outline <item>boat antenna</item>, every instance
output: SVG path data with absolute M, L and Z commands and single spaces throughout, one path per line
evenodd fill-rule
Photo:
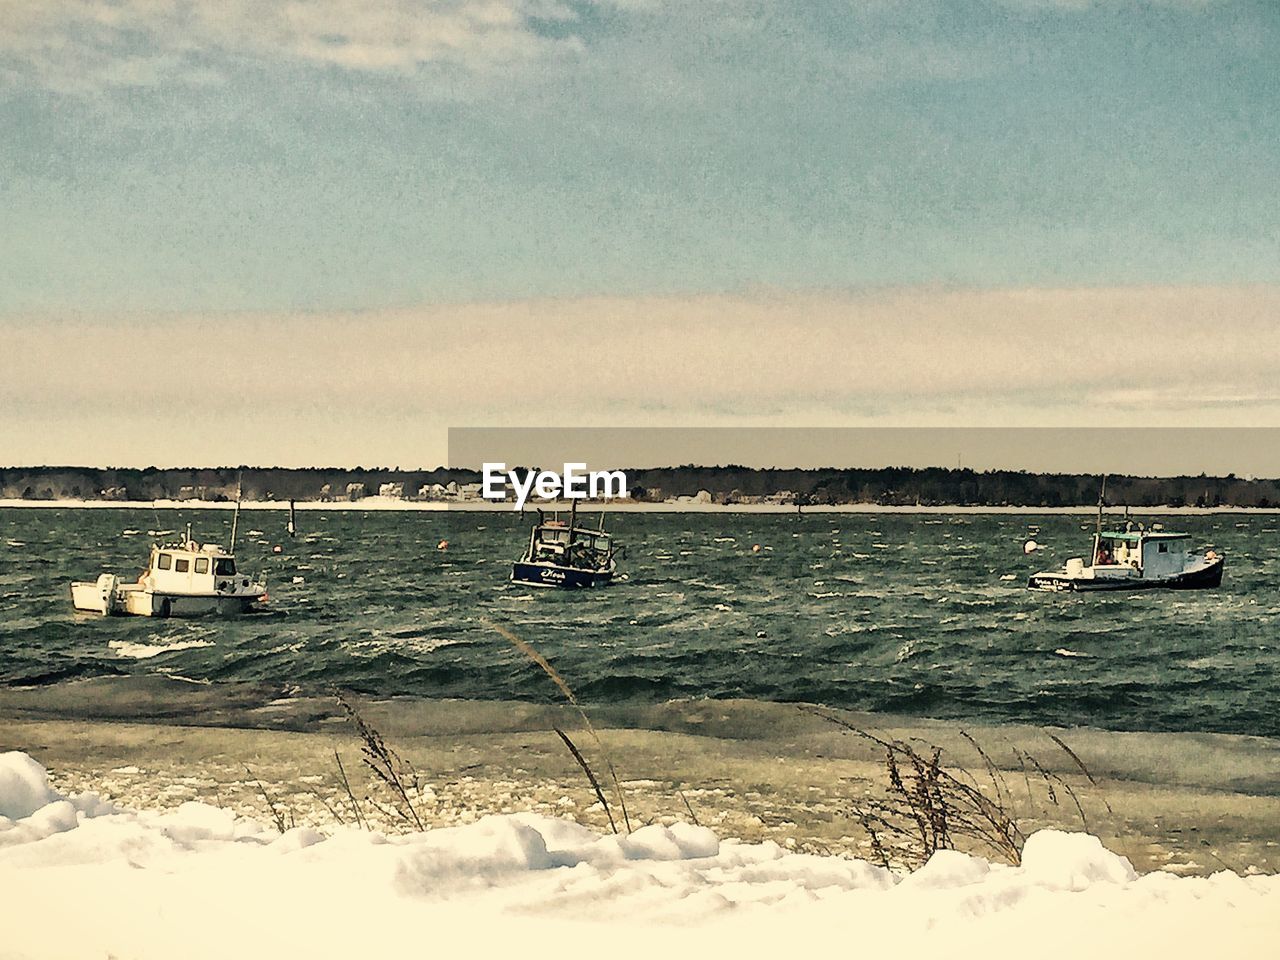
M 155 529 L 153 532 L 153 541 L 158 547 L 159 543 L 159 538 L 162 527 L 160 521 L 155 499 L 151 500 L 151 505 L 153 512 L 153 517 L 155 521 Z
M 574 541 L 575 537 L 577 498 L 571 497 L 570 502 L 569 541 L 570 546 Z
M 296 536 L 295 500 L 290 497 L 288 511 L 287 531 L 290 537 Z
M 1101 488 L 1098 501 L 1097 530 L 1097 534 L 1100 539 L 1102 529 L 1103 511 L 1105 504 L 1106 474 L 1102 475 Z
M 238 474 L 237 487 L 237 495 L 235 507 L 233 515 L 233 521 L 229 548 L 228 553 L 235 554 L 235 545 L 237 537 L 238 521 L 242 496 L 242 472 Z

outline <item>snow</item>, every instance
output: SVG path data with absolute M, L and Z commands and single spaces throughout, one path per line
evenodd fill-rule
M 28 818 L 43 806 L 57 799 L 49 788 L 47 773 L 41 765 L 24 753 L 14 751 L 0 754 L 0 816 L 14 820 Z
M 489 816 L 470 824 L 390 837 L 342 826 L 327 834 L 306 826 L 281 833 L 210 804 L 190 802 L 167 812 L 121 809 L 88 792 L 66 798 L 51 788 L 45 768 L 21 751 L 0 755 L 0 957 L 350 957 L 383 951 L 461 949 L 480 955 L 561 956 L 589 951 L 616 956 L 707 955 L 780 956 L 828 942 L 845 953 L 892 950 L 894 955 L 1050 955 L 1167 956 L 1201 953 L 1265 957 L 1280 929 L 1280 877 L 1222 873 L 1203 879 L 1138 873 L 1091 834 L 1043 830 L 1028 838 L 1020 868 L 990 862 L 955 851 L 941 851 L 907 877 L 859 860 L 790 852 L 776 842 L 744 843 L 686 823 L 644 825 L 628 836 L 602 835 L 571 821 L 530 813 Z

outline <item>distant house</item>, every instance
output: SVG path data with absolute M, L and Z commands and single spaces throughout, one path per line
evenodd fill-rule
M 447 491 L 444 485 L 437 483 L 425 484 L 418 490 L 418 498 L 426 500 L 441 500 L 445 499 Z
M 346 490 L 346 494 L 348 501 L 357 501 L 363 499 L 366 495 L 366 485 L 362 482 L 352 482 L 347 485 Z
M 458 486 L 458 499 L 463 500 L 468 500 L 479 499 L 482 497 L 483 485 L 480 483 L 469 483 Z
M 696 503 L 700 504 L 713 502 L 713 498 L 709 491 L 701 490 L 695 495 L 681 495 L 668 502 L 687 503 Z
M 128 493 L 126 488 L 122 486 L 114 486 L 103 489 L 100 492 L 101 499 L 122 501 L 128 499 Z
M 320 490 L 319 499 L 323 502 L 329 502 L 333 499 L 332 494 L 332 489 L 331 484 L 325 483 Z
M 398 499 L 403 498 L 403 483 L 399 482 L 388 482 L 380 484 L 378 492 L 379 497 Z

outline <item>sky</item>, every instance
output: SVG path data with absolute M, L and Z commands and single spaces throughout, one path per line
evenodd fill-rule
M 449 425 L 1056 425 L 1280 425 L 1274 389 L 1280 268 L 1280 10 L 1277 0 L 440 0 L 223 0 L 0 0 L 0 336 L 0 403 L 21 414 L 0 424 L 0 462 L 436 464 Z M 170 402 L 176 377 L 212 388 L 193 410 Z M 1125 350 L 1128 375 L 1100 373 Z M 577 362 L 557 386 L 556 357 Z

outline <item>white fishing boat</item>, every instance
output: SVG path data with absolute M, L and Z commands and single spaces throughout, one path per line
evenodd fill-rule
M 1126 524 L 1126 529 L 1119 531 L 1099 530 L 1094 537 L 1090 563 L 1086 564 L 1083 558 L 1070 558 L 1062 570 L 1032 574 L 1028 582 L 1028 588 L 1056 591 L 1130 590 L 1148 588 L 1186 589 L 1208 589 L 1220 587 L 1225 559 L 1212 550 L 1195 551 L 1189 534 L 1146 529 L 1140 524 Z
M 152 545 L 148 566 L 134 582 L 126 582 L 114 574 L 104 573 L 94 582 L 74 582 L 69 585 L 75 610 L 108 615 L 170 616 L 233 615 L 250 612 L 267 599 L 265 582 L 256 581 L 239 570 L 233 553 L 215 544 L 201 544 L 193 540 L 188 526 L 186 539 L 179 543 Z
M 1030 576 L 1027 585 L 1030 589 L 1074 592 L 1157 588 L 1172 589 L 1210 589 L 1220 587 L 1225 559 L 1211 549 L 1200 552 L 1193 549 L 1191 535 L 1184 533 L 1165 531 L 1158 523 L 1147 529 L 1142 523 L 1129 521 L 1126 507 L 1124 530 L 1104 530 L 1104 512 L 1106 505 L 1106 479 L 1104 475 L 1099 496 L 1096 528 L 1088 563 L 1082 558 L 1069 558 L 1061 570 L 1040 572 Z

